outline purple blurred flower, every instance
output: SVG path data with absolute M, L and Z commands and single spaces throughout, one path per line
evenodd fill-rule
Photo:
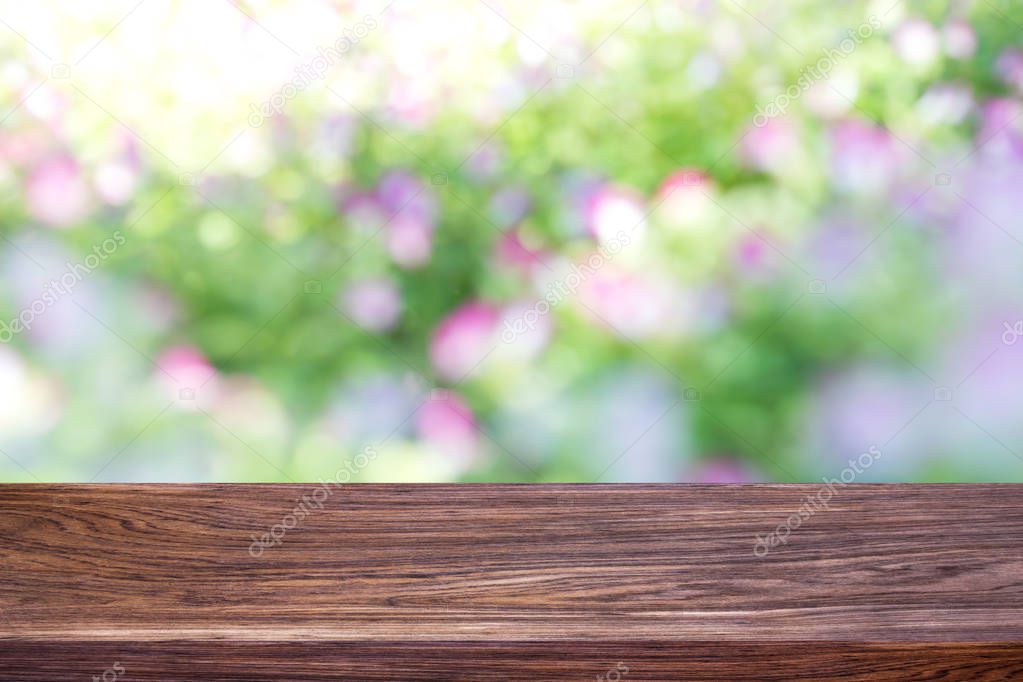
M 852 119 L 836 125 L 831 135 L 832 174 L 836 185 L 844 190 L 881 196 L 892 186 L 897 176 L 902 158 L 898 144 L 887 130 L 863 121 Z
M 432 226 L 436 217 L 437 203 L 432 189 L 416 176 L 406 170 L 392 170 L 385 174 L 380 180 L 376 190 L 376 196 L 389 216 L 400 213 L 402 215 L 413 216 Z
M 1023 239 L 1023 196 L 1018 192 L 1023 183 L 1023 158 L 1002 158 L 992 157 L 978 162 L 961 175 L 962 195 L 967 201 L 957 201 L 946 240 L 942 244 L 945 250 L 950 271 L 961 277 L 963 289 L 970 292 L 980 300 L 986 301 L 998 296 L 1018 296 L 1023 282 L 1023 253 L 1016 241 Z M 994 138 L 990 144 L 996 145 L 998 140 Z
M 869 230 L 857 219 L 852 215 L 825 215 L 818 226 L 812 231 L 803 244 L 803 253 L 800 258 L 810 270 L 828 279 L 834 277 L 851 263 L 854 268 L 858 265 L 862 268 L 866 264 L 860 262 L 859 254 L 863 252 L 864 261 L 873 254 L 863 251 L 870 239 Z
M 987 156 L 1003 156 L 1014 154 L 1023 157 L 1023 107 L 1018 101 L 1008 98 L 996 98 L 988 101 L 983 105 L 981 116 L 981 125 L 974 140 L 979 154 Z
M 594 385 L 586 387 L 572 416 L 579 450 L 596 475 L 606 469 L 599 480 L 623 482 L 662 482 L 677 480 L 679 466 L 684 465 L 690 446 L 684 405 L 678 404 L 677 383 L 665 377 L 663 371 L 629 367 L 605 375 Z
M 1023 51 L 1016 49 L 1007 49 L 1000 54 L 996 62 L 996 68 L 999 74 L 1008 85 L 1018 91 L 1023 91 Z
M 389 374 L 373 374 L 348 380 L 332 400 L 325 416 L 324 425 L 329 434 L 351 447 L 359 448 L 372 443 L 378 444 L 392 437 L 401 438 L 406 436 L 411 430 L 409 417 L 423 401 L 422 387 L 417 384 L 417 379 Z
M 1016 322 L 1023 318 L 1023 313 L 1014 300 L 993 310 L 989 309 L 960 327 L 947 349 L 942 375 L 958 385 L 954 396 L 958 407 L 997 434 L 1001 434 L 1010 443 L 1017 443 L 1023 434 L 1023 422 L 1019 419 L 1023 410 L 1023 390 L 1020 385 L 1023 374 L 1023 339 L 1015 335 Z M 982 433 L 973 433 L 980 440 L 987 440 Z
M 911 367 L 903 371 L 896 371 L 887 367 L 867 365 L 852 368 L 825 380 L 813 400 L 814 408 L 807 413 L 807 424 L 815 436 L 806 449 L 821 459 L 814 463 L 821 472 L 831 474 L 841 470 L 848 459 L 866 451 L 872 446 L 879 448 L 884 454 L 871 471 L 870 479 L 902 478 L 919 469 L 921 462 L 935 453 L 933 438 L 939 432 L 927 413 L 927 406 L 934 396 L 934 387 L 922 377 L 915 376 Z
M 479 301 L 463 304 L 440 323 L 434 333 L 430 347 L 430 359 L 438 375 L 444 380 L 457 382 L 476 370 L 478 366 L 496 346 L 499 340 L 496 332 L 499 324 L 500 314 L 499 310 L 491 304 Z
M 488 213 L 498 227 L 503 229 L 518 223 L 527 215 L 531 208 L 531 200 L 525 188 L 514 186 L 500 189 L 493 196 L 490 201 Z
M 776 239 L 768 235 L 762 237 L 757 234 L 744 233 L 739 238 L 734 257 L 739 274 L 745 278 L 758 281 L 764 281 L 774 278 L 781 270 L 783 265 L 780 254 L 767 242 L 775 243 Z
M 592 199 L 606 183 L 602 180 L 590 174 L 578 172 L 573 172 L 565 175 L 561 180 L 561 185 L 560 189 L 565 199 L 565 214 L 561 222 L 566 226 L 566 233 L 574 237 L 587 234 L 588 209 Z
M 389 223 L 387 227 L 386 239 L 388 252 L 395 263 L 404 268 L 414 269 L 422 266 L 429 262 L 432 254 L 433 244 L 433 227 L 421 217 L 413 213 L 402 212 Z
M 397 322 L 402 310 L 401 294 L 396 284 L 390 279 L 381 277 L 362 280 L 352 283 L 342 295 L 341 305 L 347 314 L 356 324 L 370 331 L 379 332 L 391 329 Z

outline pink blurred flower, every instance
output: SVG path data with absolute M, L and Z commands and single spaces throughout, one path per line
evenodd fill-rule
M 893 47 L 900 58 L 911 65 L 921 66 L 931 63 L 937 58 L 940 48 L 939 36 L 935 28 L 925 20 L 917 18 L 908 18 L 894 32 L 892 36 Z
M 66 228 L 88 216 L 91 206 L 91 198 L 89 190 L 77 163 L 70 156 L 59 156 L 44 161 L 36 167 L 26 182 L 26 202 L 29 213 L 37 220 L 56 227 Z
M 464 465 L 475 459 L 479 452 L 480 441 L 475 419 L 469 406 L 455 393 L 445 390 L 435 390 L 431 397 L 418 411 L 416 417 L 416 431 L 419 438 L 435 447 L 443 453 L 459 460 Z
M 380 180 L 376 190 L 376 196 L 387 213 L 388 217 L 395 214 L 413 216 L 432 226 L 437 211 L 436 198 L 431 187 L 427 185 L 416 176 L 406 170 L 393 170 L 386 173 Z
M 852 192 L 882 195 L 892 186 L 897 175 L 902 157 L 895 141 L 886 129 L 854 119 L 836 125 L 831 136 L 832 173 L 836 184 L 839 188 Z
M 420 217 L 403 212 L 393 219 L 387 227 L 387 249 L 394 262 L 402 267 L 411 269 L 419 267 L 429 262 L 432 253 L 433 243 L 433 228 Z
M 495 249 L 495 259 L 499 264 L 516 270 L 526 276 L 531 275 L 536 267 L 544 261 L 546 255 L 543 251 L 531 248 L 523 242 L 519 230 L 512 229 L 506 232 L 498 239 Z
M 156 377 L 167 394 L 182 406 L 195 408 L 199 404 L 211 404 L 218 388 L 219 374 L 201 351 L 193 346 L 176 346 L 165 350 L 156 360 L 158 371 Z
M 951 19 L 943 29 L 943 35 L 945 51 L 948 56 L 955 59 L 967 59 L 975 53 L 977 46 L 977 37 L 973 27 L 964 19 Z
M 786 167 L 799 143 L 797 132 L 791 122 L 784 118 L 771 118 L 762 127 L 751 126 L 742 139 L 742 155 L 747 164 L 754 168 L 773 173 Z
M 40 126 L 33 127 L 0 136 L 0 158 L 14 165 L 27 165 L 44 155 L 52 143 L 52 134 Z
M 380 277 L 362 280 L 354 283 L 343 293 L 341 304 L 347 314 L 356 324 L 370 331 L 385 331 L 393 327 L 398 320 L 402 310 L 401 292 L 392 280 Z
M 440 323 L 434 333 L 430 348 L 430 357 L 438 376 L 449 381 L 459 381 L 475 369 L 495 347 L 498 341 L 496 333 L 500 318 L 500 312 L 490 304 L 478 301 L 463 304 Z
M 668 282 L 645 274 L 618 270 L 606 266 L 588 277 L 580 287 L 580 300 L 583 304 L 583 314 L 593 317 L 595 322 L 610 327 L 612 331 L 627 338 L 636 339 L 648 338 L 669 331 L 687 321 L 677 314 L 681 297 Z
M 699 462 L 696 466 L 686 477 L 687 481 L 697 483 L 752 483 L 762 481 L 763 477 L 745 462 L 738 459 L 727 457 L 715 457 L 715 458 Z

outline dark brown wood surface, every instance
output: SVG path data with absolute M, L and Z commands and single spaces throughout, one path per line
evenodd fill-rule
M 0 485 L 0 680 L 417 680 L 440 679 L 717 680 L 1023 680 L 1023 485 L 837 485 L 828 505 L 794 524 L 789 518 L 822 489 L 815 485 L 366 485 L 323 488 L 303 485 Z M 756 543 L 787 523 L 794 528 L 784 542 L 757 556 Z M 276 525 L 281 544 L 252 544 Z

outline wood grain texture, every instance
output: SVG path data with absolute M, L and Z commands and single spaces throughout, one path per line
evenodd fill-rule
M 763 557 L 755 555 L 756 538 L 768 536 L 821 489 L 811 485 L 398 485 L 322 486 L 303 485 L 0 485 L 0 680 L 94 679 L 143 680 L 617 679 L 628 680 L 1023 680 L 1023 485 L 839 485 L 828 505 L 805 519 Z M 277 524 L 289 525 L 277 545 L 252 544 Z

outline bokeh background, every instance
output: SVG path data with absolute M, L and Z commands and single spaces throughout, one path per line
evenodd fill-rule
M 297 481 L 336 477 L 367 481 L 809 481 L 836 474 L 871 447 L 882 454 L 855 475 L 858 481 L 1023 480 L 1023 45 L 1023 6 L 1006 0 L 901 2 L 735 1 L 410 2 L 132 0 L 106 3 L 2 2 L 0 19 L 0 478 L 9 481 Z

